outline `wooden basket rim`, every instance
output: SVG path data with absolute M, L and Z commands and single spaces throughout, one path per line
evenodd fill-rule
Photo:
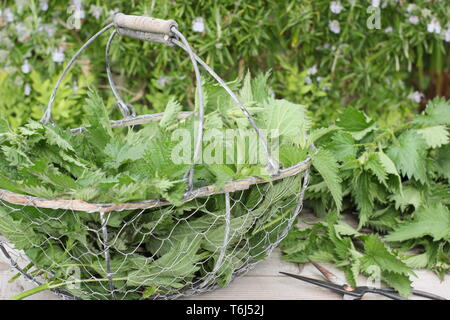
M 29 206 L 48 209 L 106 213 L 111 212 L 129 210 L 143 210 L 171 205 L 170 202 L 164 199 L 157 199 L 134 202 L 122 203 L 92 203 L 81 200 L 61 199 L 53 200 L 30 196 L 0 189 L 0 200 L 16 205 Z M 247 190 L 253 185 L 267 183 L 296 175 L 308 169 L 311 164 L 311 157 L 298 164 L 282 170 L 277 174 L 271 176 L 271 181 L 258 177 L 253 177 L 227 182 L 222 189 L 218 189 L 216 185 L 210 185 L 186 192 L 181 202 L 187 202 L 201 197 L 205 197 L 217 194 Z
M 142 210 L 156 208 L 171 205 L 170 202 L 164 199 L 157 199 L 124 203 L 91 203 L 86 201 L 73 199 L 61 199 L 53 200 L 21 194 L 2 189 L 0 189 L 0 200 L 16 205 L 29 206 L 48 209 L 106 213 L 111 212 L 129 210 Z M 282 169 L 276 174 L 270 176 L 272 180 L 268 180 L 258 177 L 251 177 L 228 182 L 219 190 L 216 185 L 210 185 L 186 192 L 182 200 L 183 203 L 199 198 L 223 193 L 247 190 L 253 185 L 265 183 L 282 179 L 296 175 L 308 169 L 311 165 L 311 158 L 310 157 L 295 165 L 288 168 Z M 115 120 L 111 121 L 112 128 L 139 125 L 147 123 L 160 121 L 165 113 L 157 113 L 125 118 L 121 120 Z M 185 111 L 177 114 L 177 120 L 183 120 L 193 115 L 193 111 Z M 71 129 L 72 134 L 78 134 L 86 131 L 85 127 Z

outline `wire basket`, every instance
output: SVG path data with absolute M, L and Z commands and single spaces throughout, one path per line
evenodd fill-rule
M 123 203 L 92 203 L 75 199 L 44 199 L 0 189 L 0 228 L 9 242 L 0 240 L 0 250 L 19 273 L 42 289 L 52 290 L 66 298 L 96 299 L 172 299 L 199 293 L 225 286 L 236 277 L 246 272 L 270 253 L 286 235 L 301 210 L 305 191 L 309 181 L 310 158 L 288 168 L 280 168 L 272 156 L 267 141 L 244 105 L 221 78 L 193 52 L 185 37 L 179 32 L 175 21 L 116 14 L 113 22 L 89 39 L 72 58 L 57 81 L 42 121 L 45 125 L 51 123 L 52 106 L 58 89 L 65 75 L 83 50 L 102 34 L 113 28 L 106 47 L 106 63 L 109 82 L 124 119 L 110 122 L 112 127 L 131 127 L 161 120 L 164 114 L 136 115 L 133 107 L 125 103 L 117 90 L 111 75 L 109 53 L 111 42 L 117 34 L 178 47 L 187 52 L 195 70 L 199 100 L 198 114 L 199 124 L 194 146 L 194 160 L 185 177 L 188 187 L 181 205 L 176 206 L 164 199 L 153 199 L 144 201 Z M 267 170 L 270 174 L 271 181 L 256 177 L 227 182 L 222 188 L 214 185 L 194 187 L 195 167 L 202 143 L 204 118 L 204 99 L 198 64 L 202 66 L 226 91 L 243 112 L 255 131 L 267 155 Z M 196 115 L 192 112 L 180 112 L 177 117 L 181 120 Z M 77 237 L 77 245 L 67 242 L 66 234 Z M 72 128 L 72 134 L 81 134 L 90 128 Z M 19 257 L 26 257 L 30 264 L 19 267 Z M 172 227 L 167 230 L 163 227 L 169 220 Z

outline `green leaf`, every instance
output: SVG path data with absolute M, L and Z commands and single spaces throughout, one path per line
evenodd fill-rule
M 410 268 L 418 269 L 422 269 L 427 267 L 429 259 L 429 254 L 426 252 L 423 253 L 415 255 L 413 255 L 403 260 Z
M 160 175 L 177 181 L 186 171 L 189 165 L 185 163 L 175 163 L 173 157 L 172 152 L 177 145 L 178 142 L 172 140 L 170 135 L 162 135 L 161 137 L 155 138 L 145 152 L 143 159 L 145 163 L 144 172 L 140 169 L 135 173 L 140 173 L 152 177 Z
M 341 235 L 348 236 L 354 236 L 359 235 L 359 232 L 347 223 L 341 220 L 340 219 L 334 227 L 337 233 Z
M 368 235 L 362 237 L 364 244 L 364 251 L 365 255 L 362 259 L 362 268 L 366 270 L 369 266 L 373 265 L 381 267 L 383 271 L 387 271 L 399 274 L 403 274 L 406 275 L 412 272 L 410 268 L 395 255 L 389 251 L 385 245 L 380 238 L 375 235 Z
M 7 120 L 3 118 L 0 118 L 0 135 L 11 132 L 11 129 Z
M 331 151 L 335 155 L 338 160 L 344 160 L 350 158 L 350 159 L 355 158 L 358 150 L 357 146 L 355 146 L 355 140 L 351 134 L 347 132 L 341 131 L 337 131 L 331 138 L 332 142 L 327 145 L 326 148 Z
M 400 192 L 393 194 L 388 197 L 390 200 L 395 202 L 395 209 L 400 209 L 403 213 L 411 204 L 416 210 L 420 207 L 423 201 L 421 191 L 416 188 L 412 186 L 403 186 L 402 192 Z
M 311 130 L 309 138 L 309 143 L 313 143 L 315 142 L 324 136 L 325 136 L 331 132 L 338 130 L 339 130 L 339 127 L 338 127 L 334 125 L 327 127 L 323 127 Z
M 149 299 L 152 295 L 156 293 L 158 289 L 156 286 L 152 286 L 148 287 L 143 291 L 142 296 L 143 299 Z
M 365 164 L 365 167 L 370 171 L 377 177 L 378 181 L 384 185 L 386 185 L 386 183 L 388 172 L 387 172 L 385 167 L 381 161 L 379 155 L 379 154 L 374 153 L 376 154 L 369 154 L 368 158 Z
M 423 183 L 428 182 L 426 167 L 427 145 L 423 138 L 413 131 L 409 130 L 401 134 L 398 139 L 398 143 L 391 146 L 388 150 L 387 154 L 394 162 L 401 173 L 409 178 L 414 178 Z
M 108 135 L 112 135 L 112 131 L 110 122 L 107 110 L 105 105 L 103 101 L 99 95 L 97 91 L 89 91 L 88 96 L 86 100 L 86 104 L 84 106 L 84 110 L 86 118 L 91 126 L 95 128 L 100 127 L 104 129 L 108 134 Z
M 286 100 L 278 100 L 270 98 L 263 105 L 264 110 L 263 113 L 264 128 L 267 130 L 272 130 L 272 137 L 283 136 L 287 137 L 293 142 L 300 145 L 303 148 L 307 146 L 307 137 L 308 131 L 311 125 L 311 120 L 307 115 L 305 106 L 292 103 Z
M 49 144 L 57 146 L 60 148 L 65 151 L 71 151 L 75 152 L 75 151 L 72 145 L 69 140 L 70 140 L 70 133 L 66 131 L 63 131 L 58 127 L 45 126 L 45 136 Z
M 200 245 L 200 236 L 193 241 L 189 241 L 185 239 L 175 246 L 172 246 L 170 250 L 159 258 L 155 260 L 139 255 L 135 255 L 127 259 L 131 269 L 136 270 L 131 272 L 127 276 L 127 285 L 132 286 L 161 286 L 166 287 L 181 288 L 188 283 L 183 279 L 199 269 L 197 265 L 200 256 L 196 254 Z
M 393 208 L 389 206 L 381 210 L 377 210 L 371 215 L 370 219 L 366 225 L 375 230 L 379 232 L 384 232 L 391 231 L 398 224 L 398 220 L 399 212 Z
M 14 167 L 27 166 L 31 165 L 32 161 L 29 158 L 27 154 L 19 149 L 14 148 L 9 146 L 4 145 L 0 148 L 3 153 L 5 158 L 9 163 L 10 165 Z
M 302 149 L 297 147 L 299 146 L 291 145 L 286 145 L 284 144 L 280 146 L 279 151 L 279 158 L 281 162 L 285 168 L 288 167 L 295 165 L 306 159 L 309 155 L 308 149 Z
M 437 150 L 436 160 L 437 170 L 440 175 L 445 178 L 450 182 L 450 145 L 445 145 L 447 146 L 442 147 Z
M 342 206 L 342 190 L 341 183 L 342 181 L 338 174 L 338 164 L 335 158 L 331 152 L 323 149 L 319 149 L 317 153 L 312 156 L 312 163 L 314 167 L 320 174 L 324 180 L 335 202 L 337 210 L 341 212 Z
M 255 79 L 253 79 L 251 84 L 252 86 L 253 99 L 254 99 L 256 103 L 262 103 L 267 99 L 270 97 L 267 83 L 270 76 L 270 71 L 267 72 L 258 74 Z
M 22 223 L 16 220 L 11 217 L 10 213 L 7 212 L 8 209 L 0 207 L 0 235 L 4 236 L 11 242 L 15 245 L 15 249 L 21 250 L 26 249 L 33 247 L 40 246 L 45 240 L 44 238 L 36 233 L 31 226 Z
M 182 111 L 182 107 L 178 102 L 173 99 L 171 99 L 167 104 L 163 117 L 160 122 L 159 125 L 161 128 L 165 129 L 172 125 L 172 124 L 176 123 L 178 113 Z
M 443 239 L 450 240 L 450 212 L 447 207 L 440 203 L 424 206 L 414 212 L 414 218 L 410 221 L 403 223 L 386 237 L 386 241 L 403 241 L 411 239 L 417 239 L 426 236 L 431 236 L 435 242 Z
M 382 280 L 387 283 L 390 287 L 394 288 L 400 295 L 404 297 L 408 297 L 411 293 L 412 288 L 412 282 L 409 277 L 403 274 L 400 274 L 392 272 L 391 272 L 386 271 L 382 272 Z
M 442 126 L 435 126 L 417 130 L 417 131 L 425 140 L 427 144 L 430 148 L 437 148 L 448 143 L 449 141 L 449 133 L 446 127 L 441 125 Z
M 446 125 L 450 125 L 450 102 L 445 100 L 443 97 L 436 97 L 428 103 L 424 112 L 424 113 L 416 117 L 413 121 L 415 123 L 425 125 L 433 126 Z
M 339 119 L 336 121 L 336 125 L 342 128 L 347 131 L 357 140 L 361 139 L 368 133 L 375 129 L 375 125 L 374 121 L 365 115 L 365 114 L 358 110 L 353 108 L 347 108 L 339 115 Z
M 247 107 L 252 105 L 254 101 L 252 89 L 251 78 L 249 71 L 244 78 L 243 86 L 240 91 L 240 98 L 243 104 Z
M 386 172 L 388 175 L 387 184 L 386 182 L 387 187 L 391 190 L 395 190 L 395 192 L 402 192 L 402 189 L 401 178 L 399 174 L 395 164 L 394 163 L 383 151 L 379 151 L 377 154 L 378 159 Z
M 84 107 L 85 114 L 89 125 L 90 125 L 86 132 L 81 136 L 84 141 L 88 141 L 87 145 L 93 145 L 98 151 L 102 152 L 112 137 L 113 135 L 111 126 L 107 111 L 102 99 L 100 97 L 97 92 L 90 91 L 88 95 L 88 98 Z
M 356 205 L 359 211 L 358 213 L 359 221 L 359 227 L 365 226 L 368 221 L 374 210 L 374 199 L 375 197 L 374 184 L 372 181 L 370 173 L 364 171 L 357 173 L 355 171 L 351 186 L 352 190 L 352 194 L 354 198 Z
M 213 173 L 216 178 L 215 184 L 219 190 L 222 190 L 226 182 L 232 180 L 235 173 L 229 166 L 222 164 L 212 164 L 208 166 L 208 169 Z
M 386 172 L 394 175 L 399 176 L 397 169 L 394 163 L 384 152 L 380 151 L 376 154 L 378 154 L 378 158 L 383 166 Z
M 334 247 L 333 249 L 334 253 L 338 258 L 338 260 L 343 261 L 347 261 L 350 259 L 352 251 L 354 250 L 354 246 L 352 241 L 350 237 L 342 237 L 337 231 L 334 225 L 338 220 L 338 215 L 330 215 L 327 217 L 328 227 L 328 236 L 332 243 Z
M 113 140 L 105 146 L 104 153 L 107 155 L 108 159 L 105 164 L 106 167 L 113 168 L 117 169 L 123 164 L 129 161 L 134 161 L 142 158 L 145 153 L 145 150 L 141 144 L 131 145 L 123 141 L 119 138 Z

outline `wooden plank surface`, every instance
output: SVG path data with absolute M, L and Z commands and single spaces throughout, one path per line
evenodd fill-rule
M 232 282 L 228 287 L 189 298 L 194 300 L 198 299 L 213 300 L 221 299 L 240 300 L 298 300 L 327 299 L 338 300 L 343 298 L 341 296 L 330 291 L 278 274 L 278 270 L 292 273 L 296 273 L 313 278 L 322 279 L 320 273 L 310 264 L 302 265 L 298 265 L 281 261 L 279 251 L 275 250 L 268 259 L 258 264 L 255 268 L 245 275 Z M 413 286 L 418 289 L 434 293 L 450 299 L 450 276 L 446 276 L 442 283 L 437 276 L 430 271 L 418 270 L 416 273 L 419 278 L 413 278 L 414 282 Z M 12 283 L 7 282 L 15 273 L 2 257 L 0 260 L 0 299 L 7 299 L 25 290 L 32 288 L 33 285 L 23 279 L 19 279 Z M 43 292 L 28 299 L 59 299 L 56 295 L 50 292 Z M 323 264 L 328 268 L 337 274 L 342 276 L 342 272 L 337 270 L 328 264 Z M 367 295 L 364 299 L 388 299 L 375 295 Z M 360 284 L 364 284 L 364 278 L 360 277 Z
M 280 253 L 277 249 L 271 256 L 242 278 L 237 279 L 227 287 L 189 299 L 203 299 L 210 300 L 221 299 L 244 300 L 314 300 L 318 299 L 337 300 L 341 300 L 342 296 L 325 289 L 278 274 L 278 271 L 283 271 L 291 273 L 297 273 L 304 276 L 324 280 L 320 273 L 312 264 L 298 265 L 281 261 L 279 257 Z M 424 270 L 420 270 L 416 271 L 418 278 L 412 278 L 414 288 L 437 294 L 450 300 L 450 276 L 446 276 L 443 282 L 432 272 Z M 325 267 L 340 277 L 344 278 L 343 273 L 329 264 L 323 263 Z M 364 299 L 388 299 L 377 295 L 368 294 Z M 364 285 L 366 281 L 365 277 L 360 277 L 359 284 Z

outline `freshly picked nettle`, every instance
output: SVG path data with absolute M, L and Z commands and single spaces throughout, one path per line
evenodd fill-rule
M 164 114 L 157 114 L 149 123 L 118 128 L 111 121 L 103 101 L 95 91 L 90 92 L 83 109 L 85 121 L 82 127 L 75 129 L 64 128 L 56 124 L 48 124 L 32 121 L 14 131 L 10 129 L 6 120 L 0 120 L 0 188 L 14 192 L 47 199 L 73 199 L 99 203 L 120 203 L 162 198 L 173 204 L 180 204 L 188 187 L 187 172 L 194 166 L 193 189 L 214 184 L 220 191 L 226 182 L 255 176 L 269 180 L 276 170 L 287 168 L 308 158 L 307 133 L 310 123 L 305 106 L 277 99 L 269 95 L 266 83 L 267 75 L 262 75 L 253 80 L 247 75 L 239 96 L 247 107 L 259 129 L 255 130 L 242 111 L 228 96 L 226 92 L 213 85 L 207 85 L 205 94 L 207 98 L 199 158 L 194 158 L 199 121 L 193 112 L 182 112 L 182 106 L 174 100 L 169 101 Z M 268 154 L 277 164 L 277 168 L 271 167 Z

